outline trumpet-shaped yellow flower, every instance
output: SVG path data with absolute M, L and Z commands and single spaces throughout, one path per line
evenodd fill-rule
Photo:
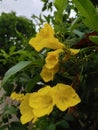
M 59 64 L 55 65 L 57 66 L 53 66 L 55 67 L 50 69 L 45 66 L 47 65 L 44 65 L 40 74 L 43 80 L 46 82 L 53 80 L 55 74 L 58 72 L 59 68 Z
M 23 99 L 20 103 L 19 109 L 20 109 L 21 116 L 20 119 L 22 123 L 23 124 L 27 123 L 31 121 L 34 122 L 39 118 L 43 116 L 48 115 L 53 111 L 53 108 L 56 104 L 56 107 L 62 111 L 64 111 L 70 107 L 77 105 L 80 101 L 80 99 L 76 92 L 75 91 L 71 86 L 60 83 L 57 84 L 57 85 L 53 87 L 49 86 L 48 85 L 42 88 L 36 92 L 34 92 L 30 94 L 26 94 L 23 98 Z M 12 98 L 15 99 L 13 95 L 16 95 L 14 94 L 13 93 Z M 18 94 L 17 95 L 18 97 Z M 17 97 L 16 98 L 17 100 Z
M 15 92 L 13 92 L 10 97 L 10 98 L 14 100 L 21 101 L 24 99 L 24 94 L 18 94 Z
M 68 108 L 76 105 L 80 102 L 80 98 L 79 97 L 75 91 L 71 86 L 60 83 L 57 84 L 57 85 L 53 87 L 53 99 L 55 103 L 59 110 L 60 109 L 62 111 L 64 111 L 68 109 Z
M 52 112 L 54 104 L 53 102 L 52 93 L 52 88 L 49 86 L 47 86 L 41 89 L 36 93 L 31 94 L 29 102 L 30 106 L 33 108 L 33 112 L 36 117 L 41 117 L 45 115 L 48 115 Z
M 33 120 L 34 121 L 36 121 L 37 118 L 34 116 L 33 111 L 31 106 L 30 108 L 29 102 L 30 94 L 26 94 L 23 101 L 21 103 L 19 107 L 20 109 L 20 113 L 22 114 L 20 118 L 20 119 L 22 123 L 23 124 L 27 123 Z
M 59 55 L 62 51 L 63 52 L 65 51 L 62 49 L 57 49 L 57 50 L 49 52 L 48 53 L 46 59 L 45 58 L 46 63 L 46 67 L 49 69 L 54 68 L 59 62 Z
M 57 50 L 49 52 L 48 53 L 46 59 L 45 58 L 46 63 L 43 67 L 41 73 L 40 74 L 43 80 L 46 82 L 53 80 L 55 74 L 58 72 L 59 68 L 59 55 L 62 51 L 63 53 L 63 49 L 57 49 Z
M 29 44 L 33 47 L 34 47 L 35 50 L 39 52 L 41 50 L 45 48 L 56 49 L 60 49 L 65 47 L 61 42 L 60 43 L 58 39 L 54 37 L 54 31 L 50 25 L 49 24 L 45 24 L 44 27 L 45 28 L 42 28 L 38 34 L 37 34 L 35 38 L 32 38 L 29 42 Z

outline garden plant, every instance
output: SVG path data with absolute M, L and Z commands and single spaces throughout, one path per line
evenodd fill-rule
M 19 49 L 17 46 L 17 39 L 15 44 L 10 47 L 16 46 L 16 50 L 12 49 L 16 59 L 14 64 L 12 64 L 4 74 L 2 81 L 1 87 L 5 90 L 5 94 L 2 97 L 0 101 L 3 102 L 6 97 L 10 98 L 10 103 L 4 107 L 4 112 L 0 113 L 2 118 L 0 130 L 18 130 L 16 129 L 23 130 L 98 130 L 98 10 L 96 1 L 84 0 L 53 0 L 55 1 L 42 0 L 44 4 L 42 10 L 43 11 L 54 11 L 53 16 L 49 15 L 45 16 L 40 15 L 39 18 L 33 15 L 32 19 L 36 21 L 39 28 L 36 32 L 29 30 L 30 34 L 25 40 L 26 34 L 22 36 L 22 41 L 25 41 Z M 72 12 L 76 13 L 74 17 L 71 16 Z M 14 121 L 13 116 L 16 116 Z M 1 52 L 4 52 L 3 48 Z M 12 60 L 8 60 L 9 62 Z

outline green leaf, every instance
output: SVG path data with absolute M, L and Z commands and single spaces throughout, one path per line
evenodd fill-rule
M 4 51 L 2 48 L 0 51 L 2 55 L 5 59 L 8 59 L 9 55 L 5 52 L 7 51 Z
M 55 0 L 54 3 L 54 4 L 56 8 L 59 12 L 63 13 L 63 12 L 66 7 L 68 0 Z
M 76 19 L 74 20 L 73 21 L 70 28 L 71 31 L 75 29 L 76 29 L 76 28 L 78 24 L 79 19 L 80 21 L 80 17 L 76 17 L 78 18 L 74 18 Z
M 34 88 L 36 84 L 41 78 L 39 74 L 33 77 L 33 78 L 28 81 L 28 85 L 26 87 L 26 92 L 31 92 L 33 88 Z
M 93 42 L 97 44 L 98 44 L 98 36 L 89 36 L 89 39 Z
M 81 38 L 84 36 L 84 33 L 79 31 L 80 30 L 75 29 L 74 28 L 73 33 L 77 35 Z
M 47 128 L 47 130 L 56 130 L 56 125 L 54 124 L 50 124 Z
M 57 11 L 55 11 L 54 14 L 56 22 L 57 23 L 63 24 L 62 23 L 62 18 L 63 18 L 61 13 L 60 13 Z
M 11 46 L 9 49 L 9 53 L 10 55 L 14 53 L 16 48 L 16 46 Z
M 17 112 L 17 108 L 14 106 L 6 106 L 6 108 L 4 109 L 6 109 L 4 113 L 5 115 L 8 114 L 13 115 L 11 114 L 16 114 Z
M 20 62 L 14 66 L 12 67 L 6 72 L 2 82 L 1 86 L 5 86 L 4 85 L 10 77 L 17 73 L 19 71 L 23 69 L 32 63 L 31 61 L 22 61 Z
M 98 31 L 98 14 L 96 8 L 95 8 L 90 0 L 73 0 L 73 1 L 75 4 L 78 10 L 83 18 L 82 17 L 84 24 L 85 22 L 86 26 L 89 26 L 90 28 L 95 30 Z
M 54 0 L 54 6 L 56 7 L 57 11 L 54 12 L 55 19 L 56 23 L 61 24 L 62 24 L 63 16 L 63 12 L 66 8 L 68 0 Z

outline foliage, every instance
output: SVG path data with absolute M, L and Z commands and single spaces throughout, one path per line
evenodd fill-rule
M 35 27 L 32 21 L 24 17 L 16 16 L 17 15 L 13 12 L 11 13 L 7 13 L 9 14 L 3 13 L 1 14 L 0 19 L 0 69 L 1 67 L 0 74 L 1 78 L 7 70 L 12 66 L 16 64 L 19 60 L 17 59 L 21 56 L 18 57 L 19 54 L 20 56 L 20 53 L 16 52 L 21 49 L 25 50 L 25 48 L 29 48 L 27 43 L 31 36 L 33 36 L 35 33 Z
M 2 112 L 3 122 L 6 118 L 6 123 L 2 124 L 1 129 L 5 129 L 6 127 L 10 129 L 16 129 L 43 130 L 60 130 L 58 129 L 67 130 L 79 130 L 97 130 L 98 128 L 98 78 L 98 25 L 97 21 L 98 17 L 97 7 L 95 6 L 98 2 L 93 1 L 93 3 L 89 0 L 71 0 L 73 1 L 65 0 L 56 0 L 52 1 L 42 0 L 44 3 L 42 10 L 44 11 L 48 9 L 52 10 L 53 5 L 56 9 L 53 17 L 46 16 L 46 21 L 41 17 L 38 18 L 40 23 L 39 26 L 43 24 L 44 25 L 37 34 L 36 36 L 30 39 L 32 34 L 28 35 L 27 41 L 24 36 L 22 40 L 27 44 L 29 40 L 28 48 L 23 49 L 11 46 L 8 54 L 3 48 L 1 52 L 4 56 L 6 60 L 1 59 L 3 63 L 10 61 L 15 61 L 12 67 L 6 72 L 2 82 L 2 87 L 5 91 L 5 97 L 11 95 L 11 98 L 20 101 L 14 105 L 14 101 L 12 101 L 10 106 L 5 107 L 3 114 Z M 19 122 L 14 121 L 9 123 L 12 115 L 16 115 L 18 119 L 20 119 L 23 124 Z M 72 10 L 74 10 L 76 14 L 74 18 L 69 16 Z M 65 90 L 69 85 L 73 90 L 69 89 L 69 94 Z M 75 91 L 74 100 L 71 94 Z M 38 119 L 34 124 L 31 122 L 36 120 L 35 115 Z M 79 98 L 75 95 L 79 95 L 81 101 L 79 104 Z M 4 100 L 2 97 L 1 104 Z M 44 22 L 48 22 L 48 24 L 44 24 Z M 59 69 L 55 68 L 59 65 Z M 25 94 L 22 98 L 21 94 Z M 53 102 L 49 100 L 53 98 Z M 73 102 L 77 104 L 72 105 Z M 67 103 L 67 108 L 65 108 Z
M 3 50 L 8 51 L 10 47 L 16 44 L 17 45 L 16 48 L 19 49 L 23 48 L 23 46 L 25 47 L 27 43 L 29 38 L 35 34 L 35 30 L 34 25 L 31 20 L 28 20 L 27 18 L 19 16 L 20 17 L 16 16 L 17 15 L 13 12 L 11 13 L 7 13 L 9 14 L 3 13 L 1 14 L 0 19 L 0 29 L 1 27 L 0 36 L 0 48 L 5 49 Z

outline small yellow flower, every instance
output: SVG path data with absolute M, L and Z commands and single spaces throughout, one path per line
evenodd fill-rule
M 23 125 L 24 124 L 25 124 L 33 120 L 36 121 L 35 118 L 36 120 L 36 118 L 33 113 L 32 107 L 30 107 L 29 102 L 30 94 L 26 94 L 23 101 L 21 102 L 19 107 L 20 109 L 21 116 L 20 119 Z
M 50 69 L 45 66 L 47 65 L 44 65 L 40 74 L 43 80 L 46 82 L 53 80 L 55 74 L 58 72 L 59 68 L 59 64 L 58 63 L 55 67 L 54 65 L 54 68 Z
M 80 102 L 80 98 L 79 97 L 75 91 L 71 86 L 60 83 L 57 84 L 57 85 L 53 87 L 53 99 L 55 103 L 59 110 L 60 109 L 62 111 L 64 111 L 68 109 L 68 108 L 76 105 Z
M 81 49 L 70 49 L 71 54 L 74 55 L 78 54 L 80 50 Z
M 55 74 L 58 72 L 59 68 L 59 54 L 65 50 L 62 49 L 57 49 L 57 50 L 49 52 L 48 53 L 46 59 L 45 58 L 46 63 L 43 67 L 41 73 L 40 74 L 43 80 L 46 82 L 53 80 Z
M 49 69 L 54 68 L 59 62 L 59 55 L 62 51 L 63 52 L 65 51 L 62 49 L 58 49 L 54 51 L 52 51 L 47 53 L 47 56 L 45 60 L 46 62 L 46 67 Z
M 11 99 L 19 101 L 22 101 L 24 97 L 24 94 L 18 94 L 15 92 L 13 92 L 10 97 Z
M 31 94 L 29 102 L 30 106 L 33 108 L 33 112 L 35 116 L 39 118 L 40 117 L 45 116 L 43 115 L 48 115 L 52 112 L 54 104 L 53 102 L 52 93 L 52 88 L 49 86 L 47 86 L 43 88 L 38 91 L 39 92 L 33 93 Z
M 37 34 L 35 38 L 32 38 L 29 42 L 29 43 L 35 50 L 39 52 L 41 50 L 45 48 L 56 49 L 61 49 L 65 47 L 61 42 L 60 43 L 58 39 L 54 37 L 54 31 L 50 25 L 49 24 L 45 24 L 44 27 L 45 28 L 42 28 L 38 34 Z

